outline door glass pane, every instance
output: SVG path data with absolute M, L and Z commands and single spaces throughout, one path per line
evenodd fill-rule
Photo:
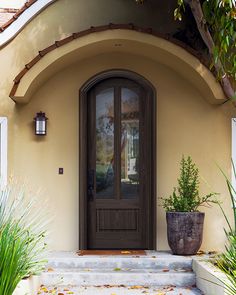
M 102 91 L 96 95 L 96 198 L 114 198 L 114 89 L 110 88 Z
M 133 91 L 127 88 L 122 88 L 121 95 L 121 194 L 123 198 L 131 199 L 138 197 L 139 187 L 139 98 L 137 94 Z

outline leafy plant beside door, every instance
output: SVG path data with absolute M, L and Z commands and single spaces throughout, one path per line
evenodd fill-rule
M 173 254 L 182 255 L 192 255 L 196 254 L 200 247 L 202 242 L 203 230 L 203 226 L 205 214 L 203 212 L 199 212 L 198 209 L 201 206 L 209 206 L 213 203 L 218 203 L 217 197 L 217 193 L 210 193 L 201 197 L 199 190 L 200 183 L 199 178 L 199 171 L 189 155 L 186 159 L 183 155 L 181 162 L 180 175 L 178 182 L 178 186 L 174 188 L 173 193 L 167 198 L 161 198 L 163 207 L 166 211 L 167 229 L 168 242 Z
M 232 205 L 233 215 L 233 224 L 232 226 L 228 217 L 221 206 L 220 207 L 228 225 L 228 229 L 224 229 L 227 239 L 227 243 L 225 247 L 225 251 L 218 257 L 216 261 L 216 265 L 227 275 L 228 281 L 223 281 L 228 295 L 236 295 L 236 189 L 229 177 L 225 173 L 220 167 L 220 169 L 225 179 L 228 190 Z M 236 167 L 234 162 L 232 161 L 233 172 L 232 176 L 235 182 L 236 179 Z
M 0 190 L 0 273 L 0 295 L 12 295 L 18 284 L 21 280 L 29 277 L 42 271 L 46 262 L 44 258 L 45 252 L 45 238 L 46 232 L 44 228 L 46 223 L 48 223 L 48 219 L 45 219 L 44 209 L 41 205 L 37 206 L 36 198 L 30 194 L 27 199 L 24 189 L 13 186 Z

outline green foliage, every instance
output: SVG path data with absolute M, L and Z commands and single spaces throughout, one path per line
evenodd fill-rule
M 42 215 L 39 210 L 35 205 L 33 201 L 26 201 L 25 193 L 21 190 L 20 191 L 7 188 L 0 192 L 0 275 L 0 295 L 11 295 L 20 281 L 24 278 L 28 277 L 33 274 L 36 274 L 42 270 L 46 262 L 43 258 L 45 251 L 45 232 L 43 228 L 45 223 Z
M 205 196 L 200 197 L 199 192 L 199 172 L 196 166 L 189 155 L 186 160 L 183 155 L 181 162 L 180 177 L 178 180 L 178 188 L 175 187 L 173 193 L 167 198 L 161 198 L 163 207 L 166 211 L 173 212 L 193 212 L 197 211 L 198 207 L 204 205 L 210 205 L 210 203 L 219 203 L 216 199 L 216 193 L 211 193 Z
M 205 0 L 201 2 L 202 11 L 205 18 L 201 21 L 204 25 L 209 31 L 211 35 L 215 45 L 211 53 L 212 55 L 212 61 L 211 68 L 219 62 L 222 64 L 222 67 L 218 68 L 218 79 L 221 79 L 225 74 L 235 80 L 236 78 L 236 50 L 235 52 L 236 44 L 236 0 Z M 178 20 L 182 20 L 182 14 L 184 11 L 184 0 L 178 0 L 177 7 L 174 12 L 174 17 Z
M 182 19 L 182 12 L 186 11 L 185 10 L 184 0 L 178 0 L 177 2 L 177 6 L 175 10 L 174 11 L 174 16 L 175 20 L 177 20 L 181 21 Z
M 231 181 L 220 167 L 219 168 L 223 175 L 225 179 L 228 190 L 230 197 L 232 205 L 234 220 L 234 227 L 232 227 L 228 218 L 224 212 L 223 208 L 220 206 L 222 212 L 225 218 L 229 228 L 229 232 L 232 234 L 233 233 L 235 233 L 236 229 L 236 189 L 233 185 Z M 236 181 L 236 169 L 235 165 L 232 160 L 233 173 L 233 177 L 235 178 Z
M 223 174 L 225 178 L 232 204 L 234 220 L 234 227 L 232 227 L 226 214 L 221 206 L 220 207 L 223 213 L 229 228 L 229 231 L 225 230 L 226 235 L 227 239 L 227 243 L 225 252 L 218 258 L 216 262 L 218 267 L 225 273 L 228 279 L 228 282 L 224 282 L 226 286 L 227 292 L 230 295 L 235 295 L 236 293 L 236 190 L 233 186 L 230 180 L 222 170 L 223 169 L 220 169 Z M 236 180 L 236 171 L 234 163 L 232 161 L 233 169 L 233 176 Z
M 196 5 L 200 4 L 203 16 L 201 22 L 201 26 L 205 28 L 205 30 L 209 32 L 212 39 L 214 43 L 214 47 L 210 49 L 210 53 L 212 58 L 211 65 L 211 69 L 216 65 L 221 65 L 214 68 L 217 73 L 217 79 L 220 80 L 226 75 L 236 81 L 236 0 L 205 0 L 201 1 L 195 0 L 177 0 L 177 6 L 174 12 L 174 16 L 175 20 L 182 21 L 182 16 L 185 11 L 185 7 L 188 3 L 192 2 Z M 143 4 L 146 0 L 134 0 L 138 3 Z M 236 95 L 231 98 L 236 99 Z
M 235 52 L 236 44 L 236 12 L 235 1 L 230 0 L 218 1 L 212 0 L 204 1 L 202 6 L 204 15 L 209 29 L 212 35 L 215 45 L 213 52 L 213 64 L 215 64 L 220 60 L 223 66 L 224 70 L 226 74 L 236 80 L 236 56 Z M 223 72 L 217 73 L 221 78 L 224 73 Z
M 228 282 L 224 282 L 224 283 L 226 287 L 227 294 L 231 295 L 235 295 L 236 293 L 236 235 L 232 233 L 227 233 L 228 244 L 224 253 L 219 257 L 217 261 L 217 265 L 226 275 L 228 279 Z

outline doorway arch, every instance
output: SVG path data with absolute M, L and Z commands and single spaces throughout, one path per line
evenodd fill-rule
M 102 72 L 94 76 L 85 83 L 80 90 L 79 101 L 79 249 L 100 248 L 106 249 L 115 248 L 133 248 L 156 249 L 156 91 L 149 81 L 137 73 L 121 69 L 115 69 Z M 103 201 L 103 204 L 106 208 L 101 208 L 101 199 L 97 203 L 99 208 L 96 207 L 94 200 L 97 200 L 97 192 L 96 182 L 98 179 L 96 176 L 96 160 L 93 160 L 94 164 L 91 171 L 90 162 L 91 154 L 97 153 L 94 148 L 92 153 L 90 146 L 96 146 L 96 142 L 92 145 L 89 137 L 96 141 L 96 135 L 89 135 L 91 122 L 91 105 L 90 100 L 91 92 L 107 83 L 111 86 L 112 83 L 118 83 L 116 87 L 121 87 L 121 83 L 129 85 L 142 89 L 142 93 L 139 99 L 144 104 L 139 104 L 141 107 L 140 114 L 144 114 L 143 128 L 140 132 L 139 146 L 145 149 L 140 154 L 141 167 L 147 167 L 139 172 L 140 181 L 138 181 L 139 189 L 139 203 L 133 201 L 133 206 L 131 205 L 125 208 L 126 204 L 131 203 L 132 201 L 122 201 L 121 192 L 118 198 L 121 201 L 114 201 L 115 205 L 113 204 L 109 209 Z M 108 220 L 112 214 L 115 214 L 117 222 L 108 225 L 104 220 Z M 132 236 L 131 240 L 126 243 L 119 243 L 118 241 L 126 239 L 127 241 L 127 236 Z M 116 179 L 121 178 L 121 169 L 116 170 Z M 134 220 L 124 223 L 127 214 Z M 99 229 L 99 221 L 95 216 L 102 219 L 103 226 Z M 132 184 L 131 176 L 127 176 L 128 182 Z M 124 225 L 129 228 L 123 229 L 124 239 L 122 237 L 122 229 Z M 93 125 L 97 115 L 93 115 Z M 114 115 L 115 118 L 119 117 L 121 121 L 121 115 Z M 116 188 L 119 180 L 116 180 Z M 135 205 L 139 204 L 139 210 Z M 116 154 L 120 153 L 119 148 Z M 138 126 L 143 126 L 140 122 Z M 117 161 L 121 164 L 121 159 Z M 92 193 L 93 206 L 91 199 Z M 130 222 L 130 226 L 126 225 Z

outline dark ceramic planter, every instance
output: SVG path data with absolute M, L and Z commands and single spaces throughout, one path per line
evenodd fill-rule
M 168 242 L 173 254 L 178 255 L 195 255 L 200 248 L 202 243 L 203 231 L 203 225 L 204 221 L 205 213 L 199 212 L 167 212 L 166 214 L 167 226 L 167 230 Z

